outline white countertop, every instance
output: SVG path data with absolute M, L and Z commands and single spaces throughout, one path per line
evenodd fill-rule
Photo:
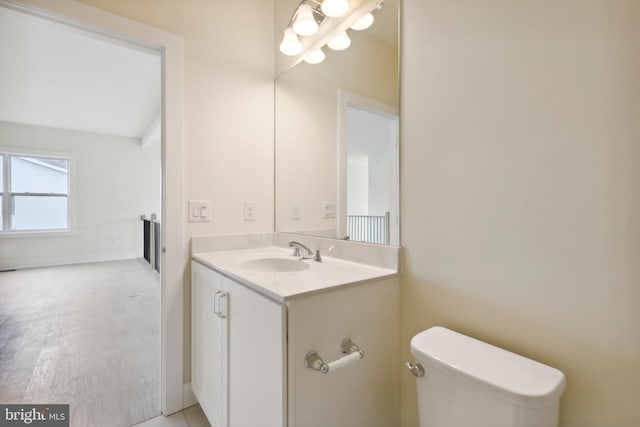
M 311 260 L 302 261 L 310 267 L 304 270 L 289 272 L 269 272 L 252 270 L 241 266 L 246 260 L 260 258 L 282 258 L 295 259 L 290 249 L 273 246 L 269 247 L 196 253 L 192 254 L 193 259 L 255 290 L 260 293 L 277 301 L 282 302 L 298 297 L 324 291 L 333 288 L 342 287 L 395 276 L 398 271 L 324 256 L 322 263 Z

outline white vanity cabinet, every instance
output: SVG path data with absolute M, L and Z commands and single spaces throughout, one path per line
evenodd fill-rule
M 295 278 L 296 288 L 308 290 L 284 294 L 283 289 L 292 289 L 281 279 L 269 289 L 260 287 L 273 273 L 245 280 L 240 271 L 224 265 L 220 253 L 193 257 L 192 266 L 192 388 L 213 427 L 387 427 L 399 425 L 400 388 L 399 287 L 397 276 L 387 274 L 376 278 L 354 279 L 357 268 L 369 273 L 368 267 L 335 261 L 311 265 L 307 273 L 282 275 Z M 364 358 L 351 358 L 352 364 L 324 373 L 305 366 L 306 355 L 313 351 L 327 364 L 345 356 L 341 351 L 341 342 L 348 338 L 364 352 Z M 349 273 L 352 282 L 308 291 L 312 281 L 333 277 L 332 268 Z M 223 275 L 211 267 L 221 268 Z
M 211 424 L 216 427 L 284 427 L 285 383 L 285 309 L 283 305 L 264 297 L 240 284 L 197 262 L 192 263 L 192 389 Z
M 228 353 L 222 349 L 228 346 L 228 332 L 227 323 L 217 315 L 214 309 L 214 295 L 222 290 L 222 275 L 196 262 L 192 262 L 192 278 L 191 282 L 192 300 L 192 389 L 208 418 L 213 425 L 226 425 L 227 413 L 227 390 L 228 377 L 224 374 L 228 361 Z

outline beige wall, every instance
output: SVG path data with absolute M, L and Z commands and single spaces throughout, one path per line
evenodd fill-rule
M 184 36 L 185 59 L 185 199 L 212 199 L 212 222 L 188 224 L 187 235 L 200 234 L 271 231 L 273 222 L 273 118 L 273 5 L 271 1 L 257 0 L 212 1 L 196 0 L 80 0 L 85 3 Z M 248 223 L 243 220 L 243 200 L 257 200 L 257 221 Z
M 640 200 L 634 184 L 640 182 L 638 133 L 640 106 L 639 74 L 640 4 L 636 0 L 498 1 L 404 0 L 403 77 L 402 242 L 405 249 L 403 344 L 406 359 L 410 335 L 435 324 L 448 326 L 556 366 L 568 375 L 568 387 L 562 402 L 562 427 L 636 426 L 640 417 L 636 396 L 640 381 Z M 187 235 L 271 229 L 272 221 L 272 158 L 271 91 L 273 34 L 270 1 L 83 0 L 90 4 L 179 34 L 185 37 L 186 145 L 185 198 L 213 199 L 213 223 L 188 226 Z M 416 414 L 413 376 L 403 373 L 403 426 L 414 426 Z M 258 222 L 242 222 L 242 200 L 258 200 Z
M 212 201 L 212 219 L 210 223 L 189 223 L 185 229 L 187 239 L 194 235 L 271 231 L 273 227 L 273 37 L 273 2 L 263 0 L 135 0 L 80 0 L 84 3 L 181 35 L 184 39 L 185 59 L 185 152 L 184 199 L 207 199 Z M 184 380 L 190 381 L 190 296 L 189 275 L 185 273 L 184 348 Z M 243 221 L 243 204 L 245 200 L 257 201 L 256 222 Z
M 403 349 L 407 360 L 410 336 L 434 325 L 444 325 L 560 368 L 567 376 L 568 386 L 561 402 L 561 427 L 634 426 L 640 425 L 640 219 L 640 47 L 640 2 L 633 0 L 589 0 L 543 1 L 405 0 L 404 7 L 402 78 L 402 243 L 404 247 L 403 310 Z M 416 406 L 413 376 L 403 373 L 403 427 L 416 426 Z

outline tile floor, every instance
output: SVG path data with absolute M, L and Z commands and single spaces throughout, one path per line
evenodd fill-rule
M 161 416 L 156 417 L 136 425 L 135 427 L 211 427 L 211 425 L 208 421 L 199 405 L 194 405 L 180 412 L 167 417 Z

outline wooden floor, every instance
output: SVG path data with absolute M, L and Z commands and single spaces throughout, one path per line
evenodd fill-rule
M 71 427 L 109 426 L 114 427 L 132 425 L 160 414 L 160 282 L 156 272 L 139 260 L 120 261 L 24 270 L 0 273 L 0 403 L 69 403 Z

